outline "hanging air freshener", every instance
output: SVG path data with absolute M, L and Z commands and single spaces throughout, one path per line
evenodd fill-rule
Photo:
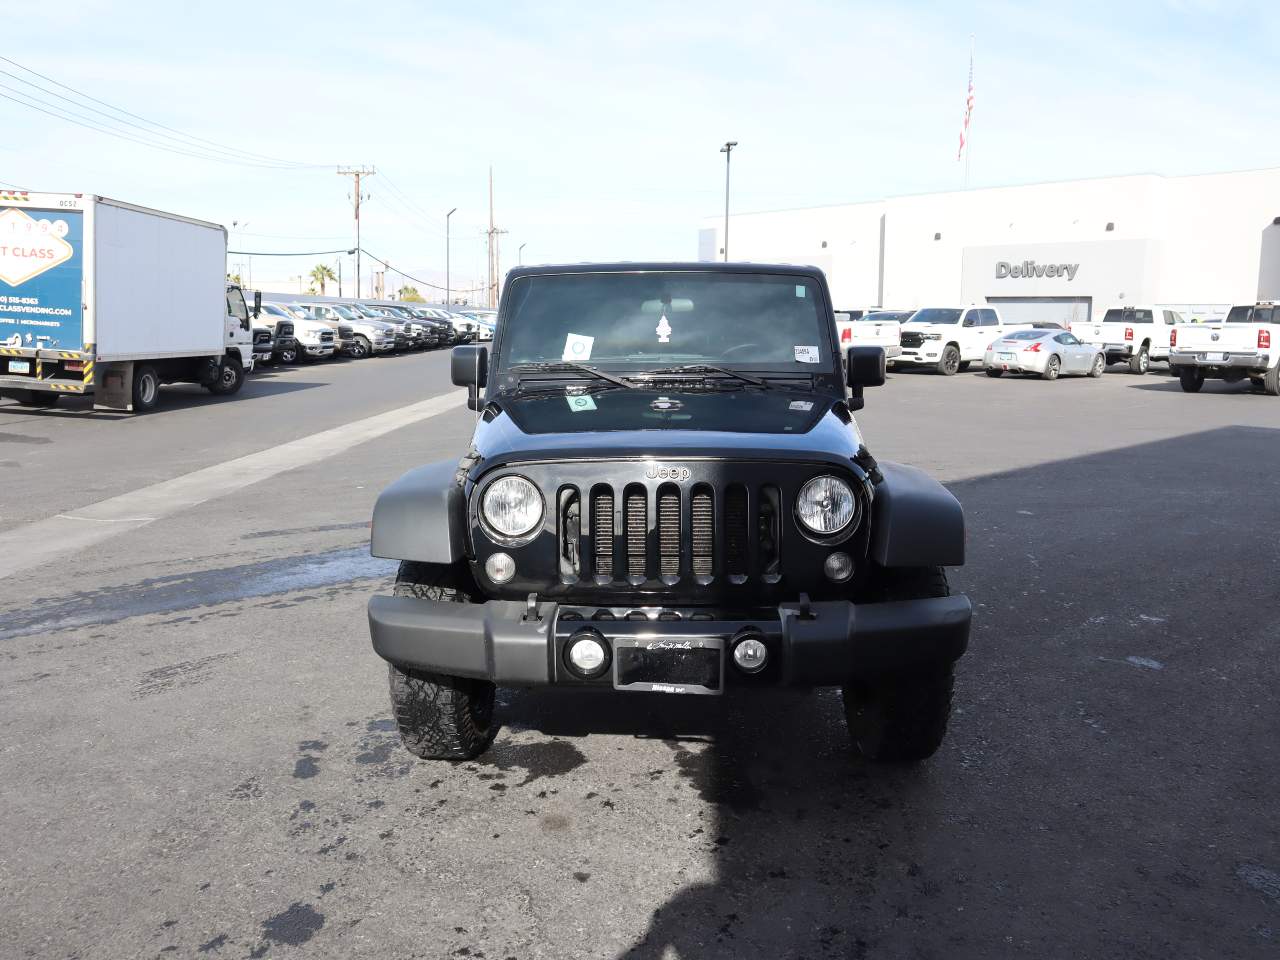
M 670 337 L 673 332 L 664 311 L 655 330 L 658 336 L 658 342 L 664 344 L 670 342 Z

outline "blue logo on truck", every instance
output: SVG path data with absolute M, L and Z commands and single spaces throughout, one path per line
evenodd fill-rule
M 47 349 L 78 350 L 82 349 L 83 323 L 82 283 L 83 263 L 83 225 L 81 211 L 30 211 L 4 206 L 0 211 L 0 346 Z

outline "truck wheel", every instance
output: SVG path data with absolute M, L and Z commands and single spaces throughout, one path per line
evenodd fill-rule
M 1056 380 L 1059 376 L 1061 369 L 1061 361 L 1057 354 L 1049 357 L 1045 371 L 1041 374 L 1041 378 L 1047 380 Z
M 937 372 L 945 376 L 954 376 L 960 368 L 961 362 L 959 348 L 954 345 L 946 345 L 936 366 Z
M 1004 372 L 1002 369 L 988 367 L 986 371 L 987 376 L 994 378 L 1000 378 Z
M 1204 384 L 1205 380 L 1204 374 L 1198 370 L 1194 369 L 1184 369 L 1179 372 L 1179 379 L 1182 390 L 1188 393 L 1196 393 L 1200 391 Z
M 1098 354 L 1095 358 L 1090 368 L 1089 377 L 1094 378 L 1102 378 L 1105 367 L 1105 358 L 1103 354 Z
M 132 390 L 132 403 L 134 413 L 150 412 L 157 406 L 159 397 L 160 379 L 155 367 L 145 364 L 141 364 L 134 367 Z
M 1140 347 L 1138 352 L 1129 358 L 1129 368 L 1131 373 L 1139 375 L 1144 375 L 1148 370 L 1150 363 L 1148 347 L 1145 344 Z
M 244 370 L 239 358 L 227 354 L 219 363 L 214 380 L 208 389 L 215 395 L 228 396 L 237 393 L 243 385 L 245 378 Z
M 925 666 L 909 671 L 869 680 L 856 680 L 844 685 L 843 696 L 847 724 L 854 747 L 868 760 L 891 762 L 913 762 L 926 759 L 935 753 L 944 739 L 951 708 L 954 679 L 954 664 L 947 663 Z M 945 572 L 940 566 L 884 571 L 885 579 L 873 598 L 882 601 L 906 600 L 950 596 L 950 591 Z
M 362 335 L 357 335 L 354 340 L 350 350 L 350 355 L 357 359 L 366 357 L 370 355 L 372 351 L 371 345 L 368 339 Z
M 1272 396 L 1280 396 L 1280 363 L 1277 366 L 1270 368 L 1264 377 L 1263 388 L 1266 394 Z
M 287 365 L 291 365 L 297 362 L 298 352 L 297 347 L 285 347 L 279 351 L 279 362 Z
M 474 758 L 485 751 L 494 739 L 499 725 L 494 720 L 495 685 L 491 682 L 420 671 L 391 664 L 389 670 L 392 707 L 405 749 L 423 759 L 462 760 Z M 393 595 L 460 603 L 472 602 L 466 569 L 423 563 L 403 562 L 398 573 Z

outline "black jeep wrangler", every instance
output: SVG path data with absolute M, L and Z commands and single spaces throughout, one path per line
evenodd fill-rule
M 918 760 L 934 754 L 944 735 L 951 704 L 954 663 L 966 649 L 972 611 L 967 597 L 950 595 L 944 568 L 965 561 L 962 507 L 941 485 L 916 468 L 873 460 L 851 413 L 863 406 L 863 388 L 884 383 L 885 360 L 881 348 L 854 348 L 842 359 L 825 277 L 817 268 L 700 263 L 520 267 L 508 274 L 492 346 L 454 347 L 451 374 L 479 415 L 467 455 L 414 469 L 382 493 L 373 512 L 372 553 L 402 561 L 393 596 L 374 596 L 368 611 L 374 651 L 389 662 L 393 709 L 406 748 L 423 758 L 466 759 L 485 751 L 496 733 L 495 686 L 547 685 L 664 694 L 720 694 L 728 688 L 841 685 L 852 742 L 869 759 Z

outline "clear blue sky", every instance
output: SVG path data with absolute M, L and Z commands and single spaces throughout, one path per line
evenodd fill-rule
M 1073 3 L 645 3 L 239 3 L 200 7 L 172 3 L 71 0 L 62 4 L 27 4 L 6 20 L 0 53 L 87 93 L 188 133 L 268 155 L 318 163 L 375 164 L 364 219 L 364 246 L 427 280 L 443 275 L 445 211 L 454 206 L 454 275 L 483 275 L 488 166 L 494 167 L 504 268 L 524 242 L 526 262 L 695 257 L 697 222 L 723 204 L 723 140 L 734 138 L 733 203 L 738 210 L 814 205 L 960 187 L 964 171 L 955 156 L 967 80 L 969 35 L 977 42 L 972 184 L 976 186 L 1137 172 L 1183 173 L 1280 165 L 1280 4 L 1185 0 Z M 266 170 L 176 156 L 87 131 L 0 98 L 0 182 L 36 189 L 94 192 L 226 223 L 248 222 L 233 243 L 259 250 L 325 249 L 346 244 L 351 234 L 350 181 L 329 170 Z M 311 267 L 310 260 L 254 262 L 255 279 L 281 278 Z

